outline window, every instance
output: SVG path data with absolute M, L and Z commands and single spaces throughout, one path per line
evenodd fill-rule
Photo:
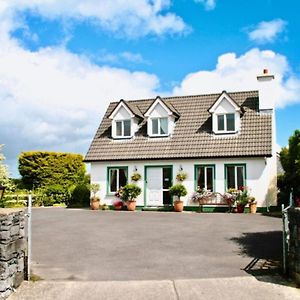
M 226 114 L 218 115 L 217 118 L 218 127 L 218 131 L 235 131 L 235 115 L 232 113 L 228 114 Z
M 225 175 L 227 183 L 225 184 L 227 185 L 226 188 L 227 190 L 231 188 L 236 189 L 241 189 L 242 186 L 245 186 L 245 165 L 225 165 Z
M 198 188 L 198 186 L 202 189 L 208 190 L 210 191 L 214 191 L 215 170 L 215 166 L 213 165 L 198 165 L 200 166 L 195 166 L 195 170 L 196 176 L 195 175 L 196 181 L 196 185 Z
M 108 193 L 114 193 L 121 187 L 127 184 L 127 180 L 128 168 L 126 167 L 109 167 L 108 170 Z
M 167 135 L 168 133 L 168 118 L 167 118 L 163 117 L 165 118 L 153 118 L 152 121 L 152 135 Z
M 127 137 L 131 136 L 131 121 L 129 120 L 119 120 L 121 121 L 116 121 L 116 136 L 119 137 Z

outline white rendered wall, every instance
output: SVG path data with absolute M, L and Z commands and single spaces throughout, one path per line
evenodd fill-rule
M 242 164 L 246 164 L 246 184 L 249 188 L 251 192 L 258 202 L 258 207 L 263 207 L 272 205 L 276 205 L 276 181 L 273 180 L 276 178 L 276 155 L 275 157 L 269 158 L 225 159 L 210 159 L 202 160 L 198 159 L 188 160 L 173 160 L 138 161 L 130 162 L 123 161 L 111 162 L 97 162 L 91 163 L 91 182 L 100 184 L 101 188 L 99 195 L 101 199 L 101 204 L 105 203 L 110 205 L 115 198 L 114 196 L 108 196 L 106 192 L 107 190 L 107 167 L 120 166 L 128 166 L 128 177 L 130 178 L 136 166 L 138 173 L 142 174 L 142 179 L 136 183 L 142 188 L 142 193 L 137 200 L 137 205 L 144 206 L 144 167 L 154 165 L 173 165 L 173 184 L 176 183 L 176 176 L 181 166 L 188 175 L 188 177 L 183 183 L 186 187 L 188 191 L 188 196 L 181 198 L 185 201 L 185 205 L 194 205 L 189 202 L 189 198 L 193 192 L 195 187 L 194 176 L 194 166 L 201 164 L 215 164 L 216 177 L 215 186 L 217 192 L 224 193 L 225 189 L 224 172 L 224 164 L 231 163 Z

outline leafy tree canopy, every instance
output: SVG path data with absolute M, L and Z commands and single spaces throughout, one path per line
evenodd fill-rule
M 2 185 L 6 187 L 6 188 L 10 190 L 13 189 L 14 185 L 13 184 L 9 178 L 9 172 L 7 167 L 4 163 L 5 158 L 2 152 L 3 145 L 0 145 L 0 185 Z
M 19 171 L 22 177 L 23 183 L 30 189 L 54 185 L 59 185 L 66 188 L 84 182 L 86 169 L 83 160 L 83 156 L 79 154 L 64 153 L 58 152 L 36 151 L 32 151 L 28 152 L 22 152 L 19 157 Z
M 287 189 L 293 188 L 294 192 L 294 195 L 300 195 L 300 131 L 296 130 L 293 135 L 289 139 L 289 143 L 288 147 L 283 148 L 280 154 L 280 160 L 285 173 L 283 177 L 284 184 Z

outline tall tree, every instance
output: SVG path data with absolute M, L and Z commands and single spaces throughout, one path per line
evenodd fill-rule
M 86 171 L 82 155 L 76 154 L 56 152 L 38 151 L 33 151 L 29 152 L 22 152 L 19 157 L 19 171 L 22 177 L 23 182 L 29 189 L 53 185 L 59 185 L 66 188 L 70 186 L 84 181 L 84 177 Z
M 296 130 L 293 135 L 289 139 L 289 143 L 288 147 L 283 148 L 280 154 L 280 160 L 285 173 L 282 178 L 283 182 L 284 188 L 289 190 L 293 187 L 294 196 L 300 196 L 300 131 Z
M 2 185 L 9 189 L 11 189 L 13 188 L 13 184 L 9 178 L 9 172 L 7 167 L 4 163 L 5 158 L 2 152 L 3 145 L 0 145 L 0 185 Z

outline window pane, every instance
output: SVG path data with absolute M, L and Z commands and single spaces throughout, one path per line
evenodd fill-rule
M 117 190 L 117 170 L 115 169 L 111 169 L 110 172 L 110 177 L 109 175 L 110 183 L 110 192 L 116 192 Z
M 241 189 L 242 186 L 244 186 L 244 167 L 240 166 L 238 166 L 237 169 L 237 188 L 240 189 Z
M 236 188 L 235 183 L 235 167 L 233 166 L 228 166 L 227 169 L 227 189 L 234 188 Z
M 209 167 L 207 167 L 206 170 L 207 181 L 207 185 L 206 189 L 212 191 L 213 191 L 213 168 Z
M 152 119 L 152 134 L 158 134 L 158 119 Z
M 127 184 L 127 178 L 126 169 L 119 169 L 119 187 L 124 186 Z
M 122 121 L 117 121 L 116 124 L 116 135 L 118 136 L 122 136 Z
M 228 114 L 226 115 L 227 123 L 227 131 L 234 131 L 235 129 L 235 125 L 234 114 Z
M 160 118 L 160 134 L 168 134 L 168 118 Z
M 124 136 L 130 136 L 131 134 L 131 121 L 129 120 L 125 120 L 123 121 L 124 127 Z
M 198 167 L 198 172 L 197 187 L 198 185 L 201 189 L 205 188 L 204 170 L 204 167 Z
M 218 130 L 220 131 L 224 130 L 224 115 L 219 115 L 217 116 L 218 120 Z
M 163 167 L 163 189 L 169 189 L 171 187 L 172 183 L 172 169 L 170 168 L 165 167 L 164 169 Z

